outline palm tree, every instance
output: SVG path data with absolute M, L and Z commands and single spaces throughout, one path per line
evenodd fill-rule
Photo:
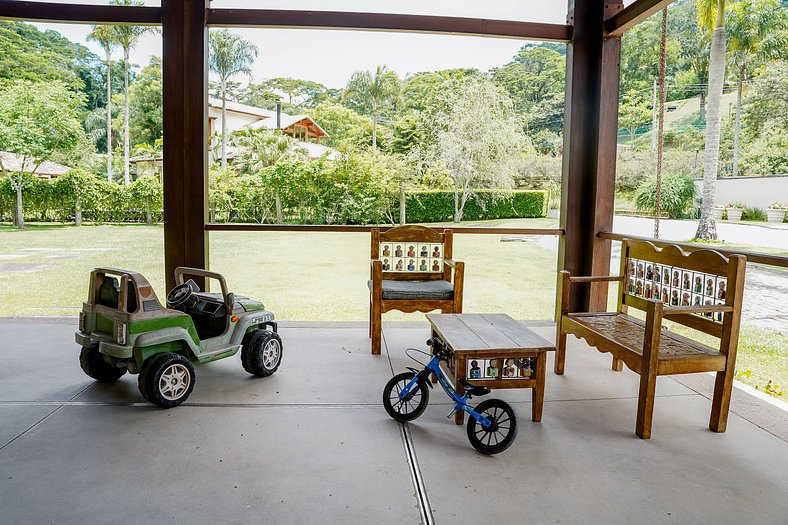
M 737 176 L 739 172 L 738 164 L 740 143 L 742 86 L 752 61 L 758 58 L 779 58 L 786 53 L 787 42 L 788 17 L 778 0 L 743 0 L 731 6 L 727 27 L 732 64 L 738 72 L 733 152 L 733 175 Z
M 383 106 L 395 100 L 400 94 L 400 82 L 395 72 L 388 69 L 386 65 L 376 67 L 376 72 L 364 71 L 355 71 L 349 81 L 343 95 L 346 98 L 354 98 L 360 104 L 369 106 L 373 122 L 373 152 L 376 152 L 377 140 L 377 121 L 379 113 Z
M 725 14 L 726 0 L 696 0 L 698 24 L 713 32 L 710 54 L 708 88 L 708 98 L 707 102 L 703 186 L 703 200 L 701 208 L 701 214 L 695 238 L 706 240 L 717 239 L 716 225 L 711 212 L 715 197 L 716 181 L 718 169 L 721 119 L 721 101 L 725 72 L 726 33 L 725 28 Z
M 106 73 L 107 95 L 106 112 L 106 131 L 107 153 L 107 178 L 108 182 L 112 182 L 112 109 L 111 98 L 112 94 L 111 85 L 111 55 L 113 50 L 117 45 L 115 30 L 114 26 L 104 25 L 99 26 L 94 26 L 86 39 L 99 43 L 104 51 L 107 70 Z
M 112 26 L 116 42 L 123 50 L 124 76 L 124 185 L 130 184 L 129 165 L 130 148 L 129 137 L 129 75 L 130 65 L 129 58 L 130 50 L 134 48 L 144 34 L 155 31 L 155 29 L 150 27 L 125 25 Z M 141 6 L 145 4 L 142 0 L 110 0 L 110 5 L 121 6 Z
M 223 29 L 209 34 L 209 45 L 210 49 L 209 60 L 209 69 L 219 76 L 222 105 L 221 154 L 221 167 L 226 169 L 226 147 L 227 143 L 226 122 L 227 81 L 232 77 L 242 73 L 251 76 L 250 66 L 258 55 L 258 50 L 257 46 L 237 35 L 233 35 L 229 30 Z
M 254 174 L 261 173 L 265 168 L 276 165 L 278 162 L 290 159 L 307 159 L 307 151 L 294 139 L 285 135 L 280 130 L 272 130 L 261 129 L 257 130 L 245 130 L 237 133 L 235 143 L 241 151 L 238 161 L 239 167 L 245 171 Z M 275 195 L 275 200 L 277 219 L 277 223 L 283 223 L 283 217 L 280 192 L 277 187 Z

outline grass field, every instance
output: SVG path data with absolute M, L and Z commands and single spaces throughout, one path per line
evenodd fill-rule
M 210 235 L 210 267 L 226 276 L 231 291 L 261 300 L 282 320 L 347 321 L 367 321 L 368 315 L 369 233 L 275 232 L 215 232 Z M 162 300 L 164 296 L 163 231 L 162 226 L 108 225 L 75 227 L 56 225 L 31 225 L 22 231 L 0 224 L 0 316 L 76 315 L 86 297 L 89 271 L 96 266 L 111 266 L 136 270 L 147 277 Z M 502 242 L 502 235 L 456 235 L 455 240 L 455 258 L 466 262 L 464 310 L 468 312 L 505 312 L 519 319 L 551 319 L 554 311 L 557 251 L 548 244 L 556 242 L 554 237 L 533 238 L 522 242 Z M 737 368 L 740 380 L 761 389 L 769 380 L 788 390 L 788 335 L 745 326 L 742 332 Z M 552 227 L 556 221 L 549 219 L 518 219 L 486 222 L 491 226 Z M 391 312 L 384 315 L 384 321 L 406 320 L 419 321 L 422 315 Z

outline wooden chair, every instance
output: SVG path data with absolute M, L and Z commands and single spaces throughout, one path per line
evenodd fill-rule
M 371 352 L 376 355 L 381 353 L 382 313 L 393 310 L 405 312 L 427 312 L 440 309 L 442 313 L 462 313 L 464 262 L 452 260 L 452 231 L 446 229 L 442 234 L 424 226 L 407 225 L 393 228 L 384 232 L 374 228 L 371 233 L 371 258 L 369 287 L 370 291 L 370 306 L 369 335 L 372 340 Z
M 570 333 L 582 338 L 599 351 L 612 353 L 614 370 L 621 371 L 624 364 L 641 377 L 637 410 L 636 435 L 644 440 L 650 438 L 657 376 L 701 372 L 717 372 L 709 426 L 714 432 L 724 432 L 726 428 L 737 349 L 745 274 L 746 258 L 740 255 L 726 257 L 713 250 L 699 250 L 688 253 L 673 244 L 660 249 L 651 243 L 626 240 L 622 242 L 621 270 L 619 276 L 571 276 L 566 270 L 559 273 L 559 310 L 557 326 L 555 374 L 564 374 L 566 335 Z M 569 289 L 571 284 L 618 281 L 620 285 L 616 312 L 568 312 Z M 711 347 L 662 328 L 663 317 L 718 338 L 720 342 L 718 347 Z M 628 314 L 629 307 L 645 312 L 645 322 Z

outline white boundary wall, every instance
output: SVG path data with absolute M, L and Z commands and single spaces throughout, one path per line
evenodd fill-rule
M 732 178 L 717 178 L 715 204 L 726 205 L 733 202 L 740 202 L 749 207 L 760 208 L 764 210 L 770 205 L 776 202 L 788 205 L 788 175 L 738 177 Z M 702 196 L 703 180 L 695 180 L 698 197 Z

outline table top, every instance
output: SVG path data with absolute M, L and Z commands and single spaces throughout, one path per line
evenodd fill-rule
M 555 350 L 555 346 L 506 314 L 427 314 L 426 317 L 435 331 L 447 344 L 455 352 L 469 351 L 492 350 L 499 352 L 530 350 L 537 351 L 541 350 L 548 351 Z

